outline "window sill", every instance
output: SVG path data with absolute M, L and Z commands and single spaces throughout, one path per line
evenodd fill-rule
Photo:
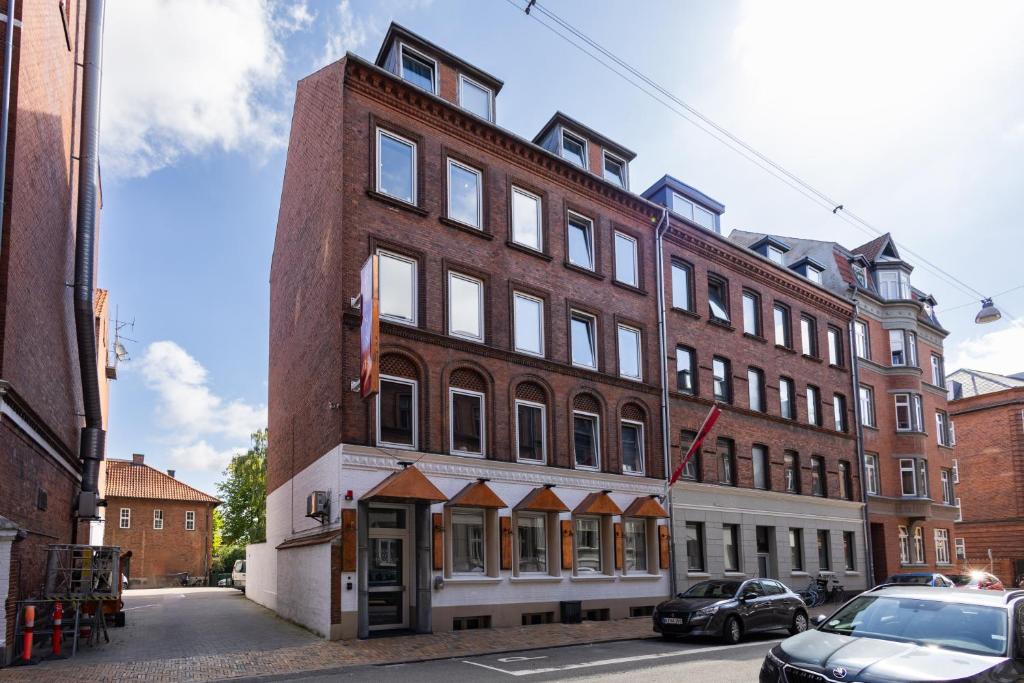
M 819 357 L 807 354 L 801 354 L 804 359 L 814 362 L 819 363 L 825 362 Z
M 727 571 L 723 573 L 723 576 L 728 577 L 745 577 L 748 575 L 744 572 L 732 571 Z
M 762 343 L 767 344 L 767 339 L 759 335 L 744 332 L 743 336 L 748 339 Z
M 688 571 L 686 575 L 689 578 L 710 578 L 710 573 L 704 572 L 692 572 Z
M 702 316 L 688 309 L 685 309 L 673 306 L 671 309 L 671 311 L 690 317 L 696 320 L 700 320 Z
M 625 581 L 652 581 L 661 579 L 665 577 L 665 575 L 660 573 L 654 574 L 634 573 L 636 574 L 623 574 L 619 576 L 619 579 Z
M 787 352 L 795 355 L 797 352 L 793 349 L 787 346 L 781 345 L 776 342 L 775 347 L 777 350 Z
M 726 321 L 713 317 L 708 319 L 707 323 L 715 326 L 720 327 L 729 331 L 735 331 L 735 327 L 730 323 Z
M 506 241 L 506 246 L 521 252 L 541 259 L 549 262 L 553 260 L 553 257 L 548 254 L 510 240 Z
M 553 576 L 544 574 L 533 576 L 528 575 L 524 576 L 514 576 L 508 578 L 511 583 L 559 583 L 563 580 L 561 576 Z
M 850 576 L 857 576 L 861 575 L 861 572 L 856 570 L 845 570 L 843 575 Z
M 395 208 L 413 213 L 422 216 L 430 215 L 428 211 L 418 206 L 376 191 L 372 189 L 366 189 L 367 196 Z
M 603 281 L 605 279 L 604 276 L 594 271 L 572 263 L 568 261 L 564 261 L 565 268 L 592 278 Z
M 846 369 L 845 365 L 839 365 L 830 363 L 829 368 L 838 370 L 845 371 Z
M 591 576 L 575 575 L 569 577 L 571 582 L 584 582 L 582 583 L 592 582 L 596 583 L 601 582 L 614 582 L 616 577 L 612 575 L 600 574 Z
M 445 586 L 453 584 L 458 585 L 462 584 L 483 585 L 493 585 L 501 583 L 503 579 L 500 577 L 494 577 L 486 576 L 482 577 L 464 576 L 454 576 L 444 578 Z
M 791 572 L 791 576 L 805 577 L 810 575 L 807 571 L 799 570 L 794 570 L 792 571 Z
M 646 296 L 648 294 L 647 290 L 641 288 L 637 286 L 632 285 L 613 279 L 612 284 L 618 287 L 642 296 Z
M 493 235 L 482 228 L 477 228 L 449 218 L 445 216 L 442 216 L 437 219 L 442 224 L 457 229 L 483 239 L 489 240 L 493 240 Z

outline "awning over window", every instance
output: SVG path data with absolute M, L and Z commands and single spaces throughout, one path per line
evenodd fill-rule
M 589 493 L 581 503 L 577 506 L 573 512 L 578 515 L 618 515 L 623 514 L 621 510 L 611 498 L 606 491 Z
M 636 498 L 621 515 L 624 517 L 668 518 L 669 515 L 658 501 L 656 496 L 641 496 Z
M 392 502 L 415 502 L 436 503 L 447 502 L 448 498 L 414 466 L 408 466 L 403 469 L 393 473 L 368 492 L 362 496 L 362 500 L 367 501 Z
M 487 485 L 486 480 L 479 480 L 466 486 L 448 501 L 447 505 L 493 509 L 502 509 L 509 506 Z
M 514 508 L 518 511 L 551 512 L 568 512 L 569 508 L 554 492 L 551 486 L 543 486 L 534 489 Z
M 280 550 L 321 544 L 331 542 L 336 538 L 341 537 L 342 533 L 342 529 L 336 529 L 318 533 L 312 535 L 302 536 L 288 539 L 275 547 Z

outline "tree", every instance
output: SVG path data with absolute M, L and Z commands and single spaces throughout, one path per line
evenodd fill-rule
M 219 512 L 222 518 L 221 531 L 221 541 L 224 546 L 237 545 L 243 547 L 247 544 L 265 541 L 266 528 L 266 470 L 267 430 L 263 429 L 251 434 L 252 444 L 246 453 L 235 455 L 224 472 L 226 480 L 216 484 L 224 503 Z

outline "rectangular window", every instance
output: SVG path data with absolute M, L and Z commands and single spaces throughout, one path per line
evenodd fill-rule
M 765 446 L 759 445 L 753 445 L 752 450 L 753 480 L 755 489 L 771 489 L 771 481 L 770 464 L 768 450 Z
M 814 357 L 818 357 L 818 352 L 817 329 L 815 320 L 808 316 L 803 315 L 800 319 L 801 337 L 801 350 L 804 355 Z
M 945 389 L 944 366 L 942 357 L 935 354 L 931 354 L 931 368 L 932 384 Z
M 957 560 L 967 560 L 966 551 L 965 539 L 962 537 L 957 537 L 955 540 L 955 551 Z
M 777 304 L 773 306 L 773 318 L 774 324 L 775 344 L 787 348 L 792 348 L 789 309 L 781 305 Z
M 158 530 L 163 528 L 164 519 L 164 515 L 163 510 L 158 509 L 154 509 L 153 514 L 153 529 Z
M 482 227 L 482 175 L 480 171 L 450 158 L 447 160 L 448 170 L 448 196 L 447 211 L 448 218 L 468 226 L 479 229 Z
M 709 314 L 712 319 L 727 323 L 731 322 L 729 314 L 728 291 L 727 283 L 723 279 L 709 274 L 708 281 L 708 296 Z
M 826 474 L 824 457 L 819 456 L 811 456 L 811 494 L 815 496 L 826 497 Z
M 485 454 L 486 435 L 485 430 L 485 394 L 464 389 L 451 388 L 450 393 L 450 452 L 454 454 L 481 456 Z
M 784 252 L 777 247 L 768 244 L 767 253 L 767 258 L 774 263 L 780 265 L 784 265 Z
M 831 571 L 831 561 L 830 532 L 827 530 L 817 530 L 817 544 L 819 567 L 819 571 Z
M 677 380 L 676 387 L 679 392 L 692 395 L 696 395 L 696 368 L 695 353 L 692 349 L 685 347 L 677 347 L 676 352 L 676 370 Z
M 603 175 L 604 179 L 624 189 L 627 188 L 626 164 L 623 160 L 606 151 L 603 153 Z
M 682 478 L 694 481 L 700 481 L 700 449 L 698 448 L 684 465 L 681 475 Z M 697 436 L 696 432 L 684 429 L 681 433 L 681 457 L 685 457 Z
M 573 310 L 570 315 L 571 359 L 573 365 L 597 369 L 596 329 L 596 320 L 593 316 Z
M 462 108 L 486 120 L 493 122 L 494 118 L 492 110 L 493 102 L 493 94 L 491 90 L 461 73 L 459 79 L 459 103 Z
M 853 500 L 853 492 L 852 475 L 850 463 L 846 461 L 839 461 L 838 465 L 839 475 L 839 490 L 840 498 L 844 500 Z
M 907 330 L 906 337 L 907 359 L 907 365 L 914 367 L 918 367 L 917 344 L 917 338 L 915 333 Z
M 909 539 L 907 527 L 899 525 L 898 530 L 900 557 L 900 563 L 905 565 L 910 563 L 910 558 Z
M 674 260 L 671 267 L 672 281 L 672 307 L 680 309 L 690 311 L 692 310 L 692 268 L 688 265 Z
M 740 549 L 740 530 L 739 525 L 733 524 L 725 524 L 723 527 L 723 551 L 724 571 L 729 572 L 740 572 L 740 567 L 739 555 Z
M 638 247 L 636 239 L 632 237 L 619 232 L 614 233 L 615 279 L 619 282 L 635 287 L 639 287 Z
M 859 398 L 861 417 L 863 424 L 870 427 L 876 427 L 873 388 L 863 385 L 859 385 Z
M 822 284 L 822 271 L 809 265 L 806 269 L 806 275 L 809 280 L 817 284 Z
M 891 366 L 903 366 L 907 364 L 906 360 L 904 344 L 904 334 L 903 330 L 889 330 L 891 361 Z
M 119 524 L 119 528 L 126 529 L 130 528 L 131 522 L 131 510 L 128 508 L 121 508 L 120 511 Z
M 687 568 L 688 572 L 705 572 L 704 549 L 704 533 L 703 524 L 690 522 L 685 527 L 686 534 Z
M 913 431 L 918 432 L 923 431 L 921 416 L 921 399 L 919 395 L 913 394 L 899 393 L 894 395 L 896 419 L 896 431 Z
M 537 514 L 517 513 L 518 569 L 519 573 L 548 573 L 546 515 L 542 513 Z
M 647 546 L 647 525 L 645 521 L 640 519 L 625 519 L 624 524 L 624 555 L 625 573 L 648 572 Z
M 949 505 L 954 505 L 954 499 L 952 477 L 951 471 L 947 469 L 942 469 L 940 472 L 940 478 L 942 490 L 942 499 L 944 504 Z
M 413 380 L 382 376 L 379 391 L 376 398 L 377 424 L 377 446 L 410 449 L 415 450 L 417 446 L 417 383 Z
M 956 516 L 954 522 L 962 522 L 963 518 L 961 502 L 961 498 L 956 496 L 955 500 Z
M 917 496 L 916 481 L 916 469 L 914 459 L 900 459 L 899 464 L 900 468 L 901 486 L 901 492 L 903 496 Z
M 879 495 L 880 489 L 878 458 L 877 454 L 870 454 L 865 454 L 865 466 L 866 484 L 867 494 Z
M 512 186 L 512 241 L 523 246 L 536 250 L 541 252 L 543 243 L 542 230 L 543 223 L 542 216 L 542 202 L 541 197 L 514 186 Z
M 791 560 L 791 571 L 804 571 L 803 550 L 803 538 L 802 529 L 796 528 L 789 528 L 789 540 Z
M 411 204 L 416 204 L 416 144 L 412 141 L 377 128 L 377 168 L 376 191 Z
M 467 574 L 484 575 L 486 559 L 485 526 L 485 510 L 462 508 L 454 508 L 451 513 L 452 559 L 452 571 L 456 574 Z
M 436 94 L 436 69 L 433 60 L 414 52 L 404 45 L 400 47 L 400 75 L 406 81 L 432 94 Z
M 196 526 L 195 521 L 195 511 L 186 511 L 185 516 L 185 529 L 190 531 L 195 530 Z
M 796 419 L 796 414 L 794 397 L 795 393 L 794 383 L 791 379 L 784 377 L 780 377 L 779 389 L 780 405 L 780 414 L 783 418 L 790 419 Z
M 593 222 L 589 219 L 574 213 L 570 212 L 568 216 L 568 258 L 570 264 L 592 271 L 595 269 L 594 252 L 594 233 Z
M 751 410 L 762 412 L 766 411 L 765 401 L 764 372 L 755 368 L 750 368 L 748 371 L 748 396 L 749 406 Z
M 588 169 L 587 156 L 587 141 L 563 129 L 561 130 L 561 154 L 562 158 L 584 169 Z
M 417 261 L 391 252 L 378 250 L 379 286 L 379 313 L 381 318 L 401 323 L 413 325 L 417 325 Z
M 952 461 L 952 475 L 954 484 L 959 484 L 960 482 L 959 474 L 958 459 L 954 458 Z
M 483 321 L 484 317 L 484 285 L 479 279 L 449 271 L 448 276 L 448 333 L 452 336 L 460 337 L 476 341 L 483 341 L 484 337 Z
M 927 461 L 923 459 L 917 459 L 917 467 L 918 481 L 917 488 L 919 497 L 928 497 L 929 495 L 928 477 L 927 468 Z
M 717 449 L 719 464 L 719 480 L 721 484 L 736 486 L 736 476 L 735 459 L 733 442 L 730 439 L 720 438 L 717 441 Z
M 947 529 L 938 528 L 934 530 L 935 554 L 937 564 L 950 564 L 949 549 L 949 533 Z
M 840 394 L 834 394 L 833 399 L 834 422 L 836 431 L 844 432 L 848 432 L 847 417 L 847 410 L 844 396 Z
M 848 571 L 856 571 L 856 560 L 855 537 L 854 532 L 847 531 L 843 533 L 845 569 Z
M 673 192 L 671 199 L 671 210 L 678 215 L 692 221 L 694 220 L 694 204 L 690 201 L 677 193 Z
M 794 451 L 786 451 L 784 455 L 784 475 L 786 492 L 800 494 L 800 482 L 799 455 Z
M 870 359 L 870 350 L 867 324 L 859 320 L 854 322 L 854 330 L 855 350 L 858 357 L 866 359 Z
M 822 422 L 820 390 L 816 386 L 808 385 L 806 390 L 807 410 L 807 420 L 809 424 L 821 426 Z
M 515 334 L 514 347 L 516 351 L 538 356 L 544 356 L 544 303 L 542 299 L 519 292 L 514 292 L 514 328 Z
M 731 403 L 732 399 L 732 387 L 730 362 L 726 359 L 717 356 L 713 358 L 713 378 L 714 396 L 715 400 L 727 403 Z
M 644 448 L 643 425 L 637 422 L 623 420 L 621 424 L 622 471 L 631 474 L 643 474 L 645 470 L 644 465 Z
M 519 461 L 538 463 L 544 463 L 546 459 L 546 407 L 541 404 L 517 400 L 516 405 L 517 433 L 517 457 Z
M 600 461 L 599 456 L 599 419 L 597 415 L 580 412 L 574 412 L 574 455 L 576 469 L 598 469 Z
M 639 330 L 628 326 L 619 324 L 617 328 L 619 372 L 621 377 L 638 380 L 642 380 L 641 335 Z
M 937 444 L 949 447 L 953 446 L 952 439 L 952 435 L 950 427 L 950 420 L 946 411 L 938 410 L 935 415 L 936 423 Z
M 877 272 L 876 276 L 879 288 L 879 292 L 883 298 L 892 300 L 895 299 L 911 300 L 911 288 L 909 274 L 899 270 L 883 270 Z
M 601 544 L 601 519 L 596 517 L 577 517 L 576 522 L 575 547 L 576 553 L 576 569 L 578 574 L 599 574 L 603 572 L 603 568 Z
M 830 326 L 827 329 L 828 357 L 830 365 L 841 367 L 844 362 L 842 336 L 840 330 Z
M 757 294 L 748 291 L 744 291 L 743 296 L 743 320 L 744 332 L 747 334 L 760 337 L 761 331 L 760 298 Z

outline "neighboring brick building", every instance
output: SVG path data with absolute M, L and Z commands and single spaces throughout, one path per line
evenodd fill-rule
M 0 663 L 6 663 L 5 646 L 11 642 L 16 601 L 42 593 L 48 544 L 89 541 L 89 525 L 75 529 L 73 510 L 82 475 L 78 454 L 83 408 L 72 290 L 65 284 L 74 279 L 74 265 L 83 81 L 77 62 L 82 62 L 86 3 L 82 0 L 58 2 L 16 2 L 15 12 L 10 109 L 6 159 L 0 159 L 7 169 L 0 234 L 0 563 Z M 105 392 L 106 350 L 100 338 L 97 351 L 101 392 Z M 94 297 L 97 331 L 105 327 L 105 299 L 101 294 Z M 0 66 L 3 61 L 7 17 L 0 14 Z
M 106 496 L 107 506 L 105 544 L 119 546 L 122 552 L 131 551 L 130 578 L 132 587 L 155 587 L 175 584 L 176 576 L 184 573 L 206 580 L 210 571 L 213 536 L 212 514 L 219 500 L 176 479 L 173 470 L 163 473 L 145 464 L 143 454 L 134 454 L 132 460 L 107 459 L 106 464 Z
M 1006 376 L 966 369 L 951 373 L 947 378 L 950 393 L 949 412 L 955 426 L 955 449 L 958 480 L 956 492 L 962 518 L 956 521 L 954 546 L 957 559 L 966 568 L 987 569 L 999 576 L 1006 585 L 1017 585 L 1024 572 L 1024 383 L 1023 374 Z

